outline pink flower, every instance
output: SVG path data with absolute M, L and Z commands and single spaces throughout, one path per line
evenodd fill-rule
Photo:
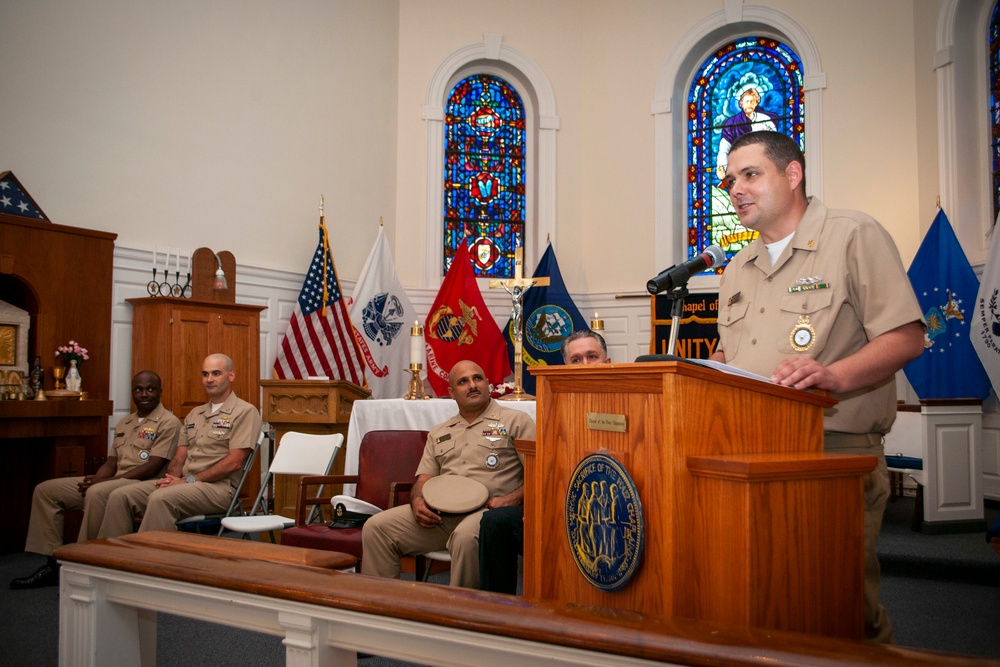
M 67 345 L 59 346 L 56 348 L 55 357 L 62 357 L 67 363 L 75 360 L 79 366 L 84 361 L 89 359 L 89 351 L 74 340 L 70 340 Z

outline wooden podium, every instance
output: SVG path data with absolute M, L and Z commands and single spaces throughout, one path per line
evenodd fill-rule
M 370 392 L 348 381 L 310 380 L 260 380 L 263 393 L 262 418 L 275 429 L 278 443 L 285 433 L 291 431 L 313 434 L 343 433 L 346 437 L 353 404 L 357 400 L 364 400 L 370 396 Z M 298 489 L 296 483 L 279 476 L 275 478 L 274 499 L 274 512 L 289 517 L 295 517 Z M 332 474 L 343 474 L 345 456 L 343 446 L 335 459 Z
M 863 476 L 875 467 L 876 457 L 823 455 L 823 409 L 837 402 L 825 395 L 798 391 L 682 362 L 582 366 L 550 366 L 531 370 L 537 378 L 537 442 L 519 441 L 526 467 L 524 573 L 524 596 L 639 611 L 859 639 L 863 637 Z M 637 573 L 622 587 L 609 592 L 591 585 L 578 569 L 567 536 L 565 509 L 569 481 L 579 460 L 601 450 L 623 465 L 636 487 L 644 516 L 645 544 Z M 621 432 L 598 429 L 595 423 L 625 423 Z

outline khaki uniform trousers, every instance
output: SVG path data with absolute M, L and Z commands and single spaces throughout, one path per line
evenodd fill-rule
M 96 538 L 103 520 L 109 496 L 117 488 L 136 483 L 140 480 L 122 478 L 105 480 L 88 488 L 85 496 L 81 496 L 78 485 L 84 477 L 64 477 L 47 480 L 38 484 L 34 490 L 25 551 L 49 556 L 66 541 L 64 534 L 65 511 L 83 509 L 84 514 L 77 541 L 82 542 Z
M 400 578 L 400 557 L 416 555 L 447 548 L 452 558 L 449 585 L 475 589 L 479 587 L 479 537 L 480 521 L 485 508 L 468 515 L 444 515 L 442 524 L 431 528 L 424 528 L 415 521 L 410 505 L 390 509 L 373 516 L 364 523 L 363 532 L 362 574 L 391 578 Z
M 176 530 L 176 520 L 199 514 L 220 514 L 228 510 L 234 491 L 228 480 L 189 483 L 156 489 L 157 480 L 148 480 L 116 490 L 110 495 L 103 522 L 98 533 L 99 538 L 114 537 L 133 532 L 134 520 L 138 514 L 144 515 L 138 532 L 156 530 Z
M 878 462 L 875 469 L 864 478 L 864 616 L 866 641 L 877 643 L 895 643 L 892 624 L 887 611 L 879 601 L 880 571 L 877 555 L 877 544 L 886 504 L 890 494 L 889 478 L 885 460 L 881 434 L 851 434 L 826 432 L 824 436 L 824 450 L 832 453 L 877 456 Z

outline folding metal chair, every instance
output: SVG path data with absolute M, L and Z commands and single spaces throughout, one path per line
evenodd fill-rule
M 259 493 L 247 516 L 227 516 L 222 519 L 222 526 L 227 530 L 239 533 L 246 539 L 250 533 L 268 532 L 272 542 L 276 542 L 274 532 L 295 525 L 295 519 L 270 513 L 266 494 L 274 475 L 328 475 L 336 455 L 345 439 L 342 434 L 315 435 L 296 432 L 288 432 L 282 437 Z

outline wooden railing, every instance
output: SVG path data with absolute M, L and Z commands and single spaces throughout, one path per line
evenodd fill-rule
M 929 665 L 952 667 L 994 664 L 998 662 L 813 636 L 720 625 L 691 620 L 648 616 L 636 612 L 527 600 L 522 598 L 406 581 L 380 579 L 333 570 L 351 562 L 330 553 L 218 538 L 164 533 L 148 533 L 61 547 L 55 554 L 63 564 L 60 598 L 60 665 L 153 664 L 156 610 L 284 637 L 287 665 L 355 665 L 357 651 L 425 664 L 608 665 L 770 665 L 776 667 L 811 665 Z

